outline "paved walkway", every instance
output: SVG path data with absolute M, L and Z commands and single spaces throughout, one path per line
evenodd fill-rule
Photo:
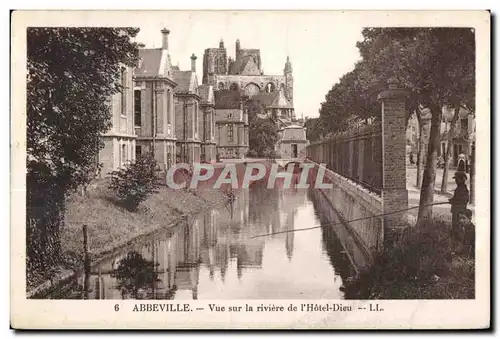
M 440 202 L 447 202 L 453 195 L 456 185 L 453 176 L 456 170 L 452 169 L 448 171 L 448 193 L 444 194 L 440 192 L 443 173 L 443 169 L 437 169 L 436 175 L 434 201 L 435 203 Z M 416 175 L 417 173 L 415 165 L 411 167 L 407 167 L 407 186 L 409 203 L 409 207 L 418 206 L 420 199 L 420 189 L 416 187 Z M 432 206 L 435 214 L 451 220 L 451 213 L 450 211 L 451 205 L 447 204 L 443 205 Z M 473 219 L 474 217 L 474 205 L 470 204 L 467 206 L 473 213 Z M 419 209 L 413 209 L 411 214 L 417 215 Z M 470 183 L 468 179 L 466 183 L 470 190 Z

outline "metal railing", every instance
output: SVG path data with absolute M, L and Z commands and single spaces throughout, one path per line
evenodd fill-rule
M 310 144 L 306 150 L 307 154 L 307 158 L 317 163 L 322 163 L 326 164 L 327 168 L 358 184 L 375 193 L 380 194 L 382 187 L 382 136 L 380 124 L 373 124 L 364 126 L 345 132 L 335 134 L 321 141 Z

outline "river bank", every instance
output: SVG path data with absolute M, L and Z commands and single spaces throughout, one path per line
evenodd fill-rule
M 451 236 L 451 225 L 447 220 L 437 219 L 420 228 L 409 226 L 387 232 L 384 249 L 376 258 L 372 267 L 355 278 L 347 282 L 344 287 L 347 299 L 475 299 L 475 265 L 474 254 L 470 255 L 462 243 Z
M 121 206 L 120 202 L 109 188 L 107 180 L 102 180 L 89 190 L 84 195 L 76 194 L 68 198 L 66 208 L 65 225 L 61 232 L 61 257 L 60 266 L 55 268 L 51 272 L 52 277 L 39 276 L 27 281 L 28 285 L 28 297 L 35 296 L 52 288 L 60 282 L 69 279 L 82 269 L 83 261 L 83 225 L 87 225 L 88 233 L 88 239 L 92 263 L 96 262 L 120 248 L 126 246 L 139 237 L 144 236 L 162 228 L 174 226 L 184 219 L 185 215 L 193 215 L 227 202 L 230 198 L 225 189 L 205 189 L 201 187 L 197 190 L 181 189 L 173 189 L 163 186 L 140 206 L 137 212 L 131 212 Z

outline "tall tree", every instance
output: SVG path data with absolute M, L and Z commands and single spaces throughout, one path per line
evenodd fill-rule
M 447 137 L 446 135 L 447 142 L 445 151 L 443 156 L 444 166 L 441 185 L 441 193 L 448 193 L 448 178 L 449 164 L 451 155 L 451 151 L 453 139 L 456 135 L 456 124 L 459 118 L 460 106 L 457 106 L 453 108 L 452 118 L 450 122 L 450 128 L 447 132 Z M 445 123 L 448 123 L 449 112 L 446 109 L 443 113 L 445 119 L 446 119 Z
M 257 115 L 262 113 L 264 108 L 262 104 L 258 101 L 251 98 L 250 98 L 246 100 L 245 101 L 245 108 L 248 115 L 249 122 L 253 121 L 253 120 L 258 118 L 258 116 Z
M 266 157 L 274 151 L 276 144 L 278 140 L 278 132 L 277 125 L 269 119 L 264 119 L 256 118 L 249 121 L 249 148 L 256 152 L 257 156 L 262 157 Z
M 411 98 L 424 108 L 431 111 L 431 125 L 425 165 L 422 181 L 418 221 L 419 225 L 432 217 L 432 206 L 433 200 L 438 151 L 440 138 L 440 128 L 442 109 L 446 104 L 454 106 L 458 104 L 473 105 L 475 94 L 474 72 L 475 60 L 475 47 L 474 32 L 467 28 L 372 28 L 363 30 L 363 41 L 357 44 L 364 62 L 373 74 L 381 78 L 388 75 L 395 77 L 414 93 Z
M 419 136 L 418 140 L 417 161 L 416 187 L 421 189 L 422 181 L 423 167 L 425 156 L 426 158 L 428 143 L 429 145 L 430 128 L 431 112 L 427 109 L 425 109 L 419 105 L 417 105 L 416 113 L 417 119 L 419 126 Z
M 100 147 L 100 136 L 109 129 L 111 116 L 108 101 L 110 96 L 123 90 L 119 81 L 124 66 L 134 66 L 138 60 L 138 44 L 132 40 L 140 30 L 133 28 L 28 28 L 27 36 L 27 182 L 27 273 L 35 271 L 45 271 L 56 263 L 56 259 L 60 258 L 60 245 L 59 230 L 63 223 L 65 198 L 69 192 L 91 180 L 90 173 L 95 173 L 95 159 Z
M 310 118 L 305 121 L 304 126 L 306 128 L 306 132 L 307 140 L 314 142 L 320 140 L 323 136 L 324 131 L 323 120 L 322 121 L 319 117 L 317 118 Z
M 377 99 L 378 93 L 385 88 L 387 78 L 379 78 L 375 76 L 363 61 L 357 63 L 352 71 L 347 73 L 340 78 L 339 82 L 334 85 L 325 97 L 325 101 L 321 104 L 320 115 L 325 136 L 329 132 L 342 131 L 350 128 L 352 123 L 359 121 L 363 121 L 369 118 L 380 118 L 380 111 Z

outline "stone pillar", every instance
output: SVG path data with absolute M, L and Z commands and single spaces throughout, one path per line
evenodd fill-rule
M 406 113 L 405 100 L 408 94 L 406 91 L 398 87 L 398 81 L 392 78 L 388 81 L 389 89 L 384 91 L 379 94 L 378 98 L 382 103 L 382 204 L 384 214 L 408 208 L 408 193 L 406 187 L 406 127 L 405 123 Z M 388 215 L 384 217 L 384 229 L 403 226 L 402 219 L 405 216 L 405 212 Z

